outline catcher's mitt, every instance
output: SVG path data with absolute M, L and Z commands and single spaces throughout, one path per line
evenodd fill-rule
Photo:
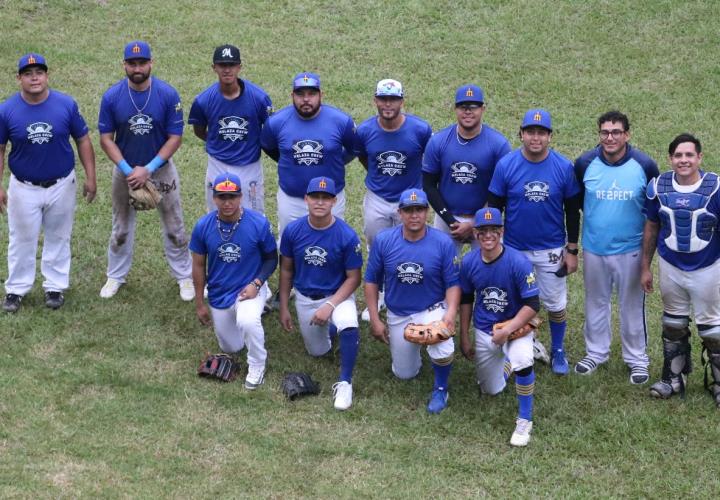
M 515 330 L 509 335 L 508 340 L 514 340 L 522 337 L 527 335 L 532 331 L 537 329 L 541 324 L 543 319 L 536 315 L 529 320 L 526 324 Z M 493 325 L 493 330 L 499 329 L 503 327 L 511 321 L 509 320 L 503 322 L 497 323 Z
M 424 345 L 433 345 L 451 338 L 454 334 L 443 321 L 435 321 L 428 324 L 419 324 L 409 323 L 404 330 L 404 337 L 406 341 Z
M 162 195 L 155 186 L 149 179 L 142 188 L 136 189 L 129 189 L 129 204 L 137 210 L 148 210 L 156 208 L 162 199 Z
M 198 369 L 198 375 L 202 377 L 214 378 L 224 382 L 230 382 L 236 379 L 239 366 L 228 354 L 208 354 L 201 363 Z
M 301 372 L 292 372 L 286 374 L 281 384 L 282 391 L 288 399 L 293 400 L 298 397 L 311 394 L 316 395 L 320 393 L 320 387 L 318 383 L 314 381 L 309 374 Z

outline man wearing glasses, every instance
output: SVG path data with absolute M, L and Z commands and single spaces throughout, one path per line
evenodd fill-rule
M 611 301 L 613 289 L 617 288 L 620 319 L 620 334 L 623 360 L 630 368 L 630 384 L 645 384 L 649 378 L 643 290 L 640 282 L 642 237 L 644 221 L 643 210 L 646 186 L 651 179 L 659 175 L 658 164 L 647 155 L 629 144 L 630 128 L 628 116 L 618 111 L 609 111 L 597 119 L 600 144 L 583 154 L 575 161 L 575 172 L 579 183 L 584 187 L 581 191 L 583 198 L 583 247 L 585 302 L 585 319 L 584 334 L 587 355 L 574 366 L 576 374 L 591 375 L 600 364 L 607 362 L 610 354 L 611 332 Z
M 473 242 L 474 214 L 487 203 L 488 187 L 498 161 L 511 151 L 510 144 L 501 133 L 482 123 L 483 115 L 486 108 L 483 90 L 476 85 L 468 84 L 457 88 L 455 99 L 455 111 L 457 122 L 436 133 L 428 142 L 423 159 L 423 190 L 427 193 L 429 201 L 436 213 L 433 226 L 451 235 L 459 255 L 464 243 Z

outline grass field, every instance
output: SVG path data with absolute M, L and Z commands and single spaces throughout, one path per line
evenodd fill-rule
M 336 359 L 314 360 L 305 355 L 299 336 L 282 332 L 275 312 L 264 320 L 270 361 L 265 386 L 251 394 L 238 383 L 222 385 L 198 379 L 194 371 L 204 351 L 217 349 L 213 331 L 198 325 L 192 305 L 180 301 L 162 254 L 157 216 L 147 212 L 139 217 L 134 266 L 127 285 L 111 302 L 97 297 L 105 278 L 106 246 L 110 230 L 110 164 L 100 150 L 93 130 L 98 160 L 99 195 L 94 204 L 79 203 L 74 230 L 72 284 L 65 307 L 54 313 L 44 308 L 40 277 L 17 315 L 0 314 L 0 497 L 400 497 L 585 497 L 711 498 L 720 490 L 716 461 L 720 433 L 719 414 L 703 389 L 697 339 L 694 344 L 696 365 L 686 400 L 656 401 L 648 398 L 647 387 L 631 386 L 615 340 L 611 362 L 591 378 L 553 376 L 547 366 L 537 366 L 535 430 L 528 449 L 511 449 L 508 443 L 517 406 L 513 390 L 495 398 L 478 397 L 472 364 L 460 358 L 455 364 L 449 408 L 440 416 L 427 416 L 424 405 L 433 379 L 427 362 L 419 378 L 405 383 L 392 378 L 388 349 L 372 340 L 364 324 L 351 411 L 334 411 L 329 389 L 337 374 Z M 453 1 L 231 1 L 0 0 L 0 98 L 15 92 L 16 58 L 32 49 L 48 57 L 51 86 L 74 95 L 94 130 L 102 92 L 122 76 L 122 47 L 129 39 L 144 38 L 154 46 L 155 74 L 177 87 L 188 111 L 193 97 L 213 81 L 210 62 L 213 47 L 230 41 L 242 48 L 244 76 L 268 90 L 277 109 L 289 103 L 291 76 L 302 70 L 317 71 L 322 76 L 327 102 L 345 109 L 359 122 L 374 112 L 371 99 L 375 83 L 386 76 L 400 79 L 407 89 L 406 110 L 427 119 L 436 130 L 451 122 L 454 88 L 471 80 L 484 88 L 489 106 L 484 119 L 518 144 L 516 133 L 523 112 L 534 105 L 548 108 L 555 118 L 555 147 L 572 159 L 596 143 L 595 117 L 613 107 L 630 115 L 634 143 L 654 157 L 665 171 L 667 143 L 678 133 L 690 130 L 704 141 L 706 168 L 718 171 L 720 79 L 716 48 L 720 27 L 720 3 L 696 1 Z M 202 215 L 205 156 L 202 144 L 186 128 L 185 143 L 174 158 L 181 174 L 187 230 Z M 310 371 L 324 386 L 321 396 L 289 404 L 278 389 L 284 370 Z M 581 275 L 570 278 L 569 358 L 576 362 L 582 355 L 583 293 Z M 360 231 L 363 169 L 356 160 L 348 168 L 348 221 Z M 647 299 L 652 379 L 660 374 L 659 296 Z M 276 174 L 272 160 L 265 158 L 268 214 L 274 223 Z M 0 215 L 0 278 L 6 279 L 7 218 Z

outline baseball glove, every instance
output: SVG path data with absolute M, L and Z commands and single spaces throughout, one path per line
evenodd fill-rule
M 198 369 L 198 375 L 202 377 L 213 378 L 225 382 L 230 382 L 236 379 L 239 366 L 228 354 L 207 354 L 205 358 L 201 363 Z
M 301 372 L 292 372 L 286 374 L 281 384 L 282 391 L 288 399 L 293 400 L 301 396 L 308 395 L 316 395 L 320 393 L 320 387 L 318 383 L 314 381 L 309 374 Z
M 162 196 L 153 183 L 148 180 L 144 185 L 144 186 L 138 189 L 129 189 L 129 204 L 137 210 L 148 210 L 156 208 L 162 199 Z
M 528 323 L 513 331 L 508 338 L 508 341 L 517 339 L 527 335 L 532 331 L 537 329 L 541 325 L 542 319 L 536 315 L 528 321 Z M 511 321 L 509 320 L 503 322 L 497 323 L 493 325 L 493 330 L 499 329 L 503 327 Z
M 428 324 L 419 324 L 409 323 L 404 330 L 404 337 L 407 341 L 423 345 L 433 345 L 451 338 L 454 334 L 443 321 L 435 321 Z

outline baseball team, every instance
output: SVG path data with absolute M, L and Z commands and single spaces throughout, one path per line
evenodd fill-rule
M 653 291 L 652 260 L 657 249 L 662 315 L 663 365 L 661 379 L 650 387 L 652 397 L 683 396 L 691 364 L 690 324 L 693 317 L 702 344 L 706 386 L 720 408 L 720 200 L 718 175 L 702 170 L 702 143 L 689 133 L 676 136 L 667 148 L 671 170 L 661 174 L 654 160 L 630 144 L 630 122 L 625 114 L 613 110 L 598 117 L 598 144 L 573 162 L 550 147 L 554 128 L 549 111 L 533 108 L 524 115 L 518 133 L 522 146 L 513 151 L 506 136 L 482 122 L 487 103 L 482 89 L 473 83 L 460 86 L 454 95 L 456 122 L 435 133 L 427 122 L 403 111 L 404 91 L 402 83 L 388 78 L 377 83 L 374 100 L 378 112 L 356 127 L 351 115 L 324 103 L 320 75 L 300 72 L 292 80 L 291 104 L 274 113 L 270 96 L 260 87 L 241 77 L 240 49 L 230 44 L 215 48 L 212 64 L 218 80 L 194 98 L 187 121 L 207 149 L 206 211 L 187 238 L 180 196 L 180 179 L 172 157 L 181 144 L 185 124 L 180 96 L 172 86 L 152 75 L 153 59 L 150 45 L 138 39 L 124 48 L 125 77 L 109 88 L 101 99 L 98 122 L 101 149 L 117 167 L 112 173 L 112 228 L 108 244 L 106 279 L 99 296 L 108 300 L 120 293 L 132 266 L 136 212 L 128 193 L 151 182 L 163 196 L 158 205 L 166 259 L 183 301 L 194 301 L 199 322 L 214 328 L 220 350 L 236 359 L 247 348 L 246 389 L 256 389 L 263 383 L 267 361 L 262 315 L 275 305 L 284 330 L 299 330 L 308 355 L 321 357 L 339 348 L 340 372 L 333 389 L 334 408 L 346 411 L 353 403 L 352 379 L 360 342 L 360 318 L 368 322 L 371 336 L 389 346 L 392 373 L 401 380 L 417 377 L 422 365 L 421 346 L 403 338 L 406 325 L 440 322 L 453 334 L 458 324 L 460 352 L 476 364 L 476 380 L 482 394 L 498 395 L 514 373 L 519 412 L 510 444 L 527 446 L 533 426 L 534 361 L 545 360 L 560 377 L 571 372 L 564 348 L 567 325 L 567 275 L 577 271 L 582 216 L 582 240 L 586 355 L 573 366 L 575 374 L 591 375 L 610 358 L 612 295 L 617 292 L 622 353 L 632 385 L 649 381 L 644 295 Z M 10 172 L 7 192 L 0 183 L 0 212 L 7 211 L 9 238 L 3 311 L 16 313 L 34 282 L 38 241 L 43 232 L 41 266 L 46 307 L 62 308 L 69 285 L 71 236 L 77 192 L 73 141 L 84 170 L 83 197 L 91 203 L 96 195 L 95 156 L 87 125 L 73 98 L 48 86 L 48 64 L 42 55 L 32 52 L 18 59 L 18 92 L 0 104 L 0 179 L 4 171 L 6 145 L 12 144 L 7 159 Z M 368 257 L 364 274 L 365 310 L 358 314 L 355 293 L 362 281 L 363 245 L 356 231 L 346 223 L 345 166 L 356 157 L 366 170 L 362 223 Z M 455 343 L 452 337 L 426 346 L 435 378 L 426 410 L 436 415 L 447 407 Z M 262 151 L 278 164 L 277 239 L 265 214 Z M 542 304 L 548 315 L 550 352 L 535 338 L 535 332 L 519 337 L 511 334 L 538 316 Z M 266 283 L 279 265 L 279 286 L 275 297 Z M 428 225 L 430 207 L 436 214 Z

